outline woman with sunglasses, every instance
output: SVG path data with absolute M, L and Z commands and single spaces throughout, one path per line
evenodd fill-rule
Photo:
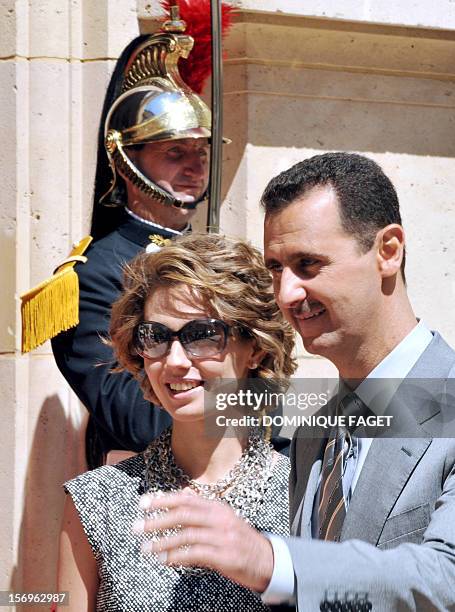
M 288 534 L 288 458 L 276 453 L 259 432 L 214 425 L 218 412 L 207 390 L 228 379 L 284 380 L 294 371 L 295 363 L 291 356 L 294 342 L 293 333 L 275 304 L 270 277 L 257 250 L 241 240 L 230 240 L 218 235 L 193 236 L 182 238 L 158 252 L 138 256 L 126 269 L 124 291 L 113 307 L 110 334 L 119 367 L 130 372 L 140 381 L 145 397 L 160 405 L 172 417 L 172 425 L 141 454 L 113 466 L 105 466 L 86 473 L 65 484 L 67 498 L 60 545 L 59 590 L 70 590 L 70 609 L 108 611 L 244 612 L 268 609 L 258 595 L 228 580 L 215 572 L 193 568 L 169 567 L 147 552 L 147 541 L 141 533 L 145 516 L 140 507 L 141 495 L 180 490 L 231 504 L 244 519 L 260 530 L 280 534 Z

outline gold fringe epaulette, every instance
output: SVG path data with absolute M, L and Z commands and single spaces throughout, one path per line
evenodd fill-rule
M 46 280 L 20 296 L 21 302 L 22 330 L 22 352 L 26 353 L 36 348 L 59 333 L 77 325 L 79 321 L 79 282 L 74 267 L 77 262 L 86 262 L 88 258 L 83 255 L 92 241 L 92 236 L 87 236 L 75 245 L 68 257 L 56 269 L 52 277 Z

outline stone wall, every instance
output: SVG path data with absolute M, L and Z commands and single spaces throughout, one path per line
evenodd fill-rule
M 54 365 L 49 343 L 29 355 L 20 356 L 20 320 L 18 295 L 44 279 L 67 254 L 72 243 L 89 231 L 99 114 L 105 89 L 114 61 L 126 43 L 139 32 L 135 0 L 84 2 L 77 0 L 0 0 L 0 102 L 2 145 L 0 149 L 0 180 L 2 185 L 1 230 L 2 307 L 0 317 L 0 384 L 2 391 L 2 444 L 0 452 L 0 590 L 37 591 L 54 591 L 57 543 L 64 498 L 60 483 L 84 469 L 83 440 L 85 413 Z
M 404 224 L 408 234 L 408 286 L 417 313 L 455 345 L 455 251 L 454 194 L 455 188 L 455 3 L 444 0 L 425 10 L 421 1 L 383 2 L 268 0 L 259 2 L 239 1 L 235 25 L 226 43 L 225 82 L 225 134 L 234 140 L 225 150 L 221 225 L 225 232 L 245 236 L 261 246 L 262 222 L 257 200 L 269 178 L 298 160 L 326 150 L 358 151 L 374 157 L 396 184 L 402 204 Z M 114 61 L 125 44 L 140 31 L 154 30 L 156 9 L 144 0 L 82 2 L 78 0 L 0 0 L 0 98 L 1 120 L 0 174 L 2 193 L 0 240 L 3 300 L 0 316 L 0 381 L 3 403 L 3 433 L 0 454 L 0 590 L 54 590 L 57 539 L 63 502 L 61 482 L 84 469 L 83 444 L 84 411 L 53 364 L 49 343 L 27 356 L 20 356 L 19 294 L 45 278 L 66 255 L 72 243 L 89 230 L 98 118 L 105 88 Z M 300 352 L 301 374 L 334 374 L 331 364 Z M 205 211 L 201 211 L 196 226 L 203 227 Z

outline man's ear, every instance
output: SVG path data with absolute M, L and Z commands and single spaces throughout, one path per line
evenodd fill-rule
M 405 240 L 405 235 L 402 226 L 398 224 L 390 224 L 378 232 L 376 239 L 378 243 L 377 254 L 377 258 L 379 269 L 383 278 L 391 277 L 399 273 L 404 254 Z

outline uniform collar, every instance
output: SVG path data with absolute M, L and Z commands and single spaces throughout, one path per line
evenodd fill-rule
M 158 235 L 166 239 L 174 238 L 181 233 L 150 223 L 146 223 L 130 215 L 124 210 L 118 231 L 121 235 L 130 241 L 144 248 L 151 242 L 151 236 Z M 189 225 L 184 231 L 191 231 Z

